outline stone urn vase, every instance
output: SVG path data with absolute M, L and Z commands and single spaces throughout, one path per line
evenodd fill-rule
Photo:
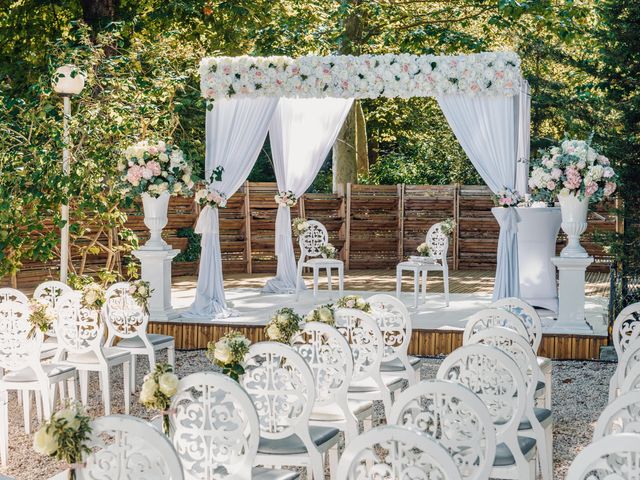
M 562 221 L 561 227 L 568 237 L 568 243 L 563 249 L 560 254 L 561 257 L 580 257 L 585 258 L 589 255 L 580 243 L 580 237 L 587 227 L 587 219 L 589 200 L 588 196 L 581 199 L 576 195 L 572 193 L 568 195 L 559 195 L 558 198 L 560 204 Z
M 168 221 L 167 213 L 170 196 L 168 192 L 164 192 L 158 197 L 153 197 L 147 193 L 142 193 L 142 198 L 144 214 L 144 222 L 150 232 L 150 237 L 143 247 L 146 250 L 166 250 L 170 248 L 166 242 L 162 238 L 162 231 Z

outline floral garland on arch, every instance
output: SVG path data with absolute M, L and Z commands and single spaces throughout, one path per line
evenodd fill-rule
M 520 82 L 520 60 L 516 53 L 508 51 L 455 56 L 395 54 L 350 56 L 346 55 L 317 56 L 309 55 L 294 59 L 282 56 L 262 57 L 241 56 L 237 57 L 205 57 L 200 62 L 201 90 L 202 96 L 209 100 L 235 97 L 296 97 L 311 98 L 334 97 L 338 98 L 417 97 L 432 97 L 450 94 L 511 96 L 518 93 Z

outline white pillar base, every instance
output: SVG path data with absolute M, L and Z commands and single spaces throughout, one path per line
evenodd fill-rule
M 173 310 L 171 303 L 171 264 L 174 257 L 178 254 L 180 250 L 176 249 L 155 250 L 142 248 L 131 253 L 141 261 L 142 279 L 150 283 L 150 287 L 153 291 L 149 300 L 150 321 L 166 321 L 175 319 L 180 315 Z
M 551 262 L 555 265 L 559 273 L 559 301 L 558 316 L 554 325 L 544 331 L 545 333 L 568 334 L 593 334 L 593 329 L 585 320 L 584 306 L 585 302 L 585 269 L 594 261 L 593 257 L 561 257 L 551 257 Z

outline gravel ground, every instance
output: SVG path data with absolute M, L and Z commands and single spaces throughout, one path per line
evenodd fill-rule
M 555 361 L 553 369 L 554 455 L 555 472 L 554 479 L 563 479 L 567 469 L 575 455 L 590 441 L 594 424 L 607 402 L 608 383 L 616 365 L 599 362 L 567 361 Z M 41 480 L 53 475 L 61 470 L 61 465 L 47 457 L 40 456 L 32 450 L 32 436 L 24 433 L 22 422 L 22 409 L 12 394 L 9 400 L 9 464 L 7 468 L 0 467 L 0 479 L 3 473 L 18 480 Z M 216 369 L 207 361 L 203 351 L 177 353 L 177 371 L 180 377 L 199 371 Z M 112 369 L 112 413 L 124 413 L 122 402 L 122 377 L 120 369 Z M 98 416 L 103 414 L 97 377 L 91 377 L 88 413 L 93 416 Z M 422 375 L 423 380 L 434 378 L 441 359 L 424 359 Z M 149 419 L 149 415 L 143 407 L 137 403 L 137 393 L 132 398 L 131 415 Z M 147 367 L 143 361 L 138 363 L 138 385 Z M 34 413 L 34 427 L 38 428 Z

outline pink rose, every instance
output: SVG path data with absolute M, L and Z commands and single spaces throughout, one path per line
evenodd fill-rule
M 546 186 L 548 190 L 555 190 L 556 186 L 556 182 L 552 181 L 554 180 L 549 180 L 551 181 L 548 181 Z
M 478 92 L 480 89 L 479 85 L 475 82 L 474 81 L 471 85 L 471 90 L 474 92 Z
M 585 195 L 588 197 L 592 196 L 598 189 L 598 184 L 595 182 L 589 182 L 586 186 L 585 191 Z
M 616 184 L 612 182 L 606 182 L 604 189 L 604 194 L 605 196 L 609 196 L 615 192 L 616 188 Z
M 606 166 L 610 165 L 610 162 L 608 158 L 602 155 L 599 155 L 597 158 L 598 161 L 601 165 Z
M 137 165 L 133 165 L 135 166 L 130 167 L 128 171 L 127 172 L 127 181 L 132 184 L 137 184 L 140 180 L 142 175 L 141 168 Z
M 502 71 L 497 71 L 495 75 L 497 77 L 495 78 L 502 79 L 504 76 L 504 72 Z
M 229 75 L 231 72 L 231 68 L 230 66 L 227 66 L 223 67 L 223 72 L 225 75 Z
M 149 153 L 152 155 L 156 155 L 158 152 L 158 148 L 153 146 L 149 148 Z
M 151 179 L 153 177 L 153 173 L 152 172 L 149 168 L 145 167 L 143 167 L 142 170 L 142 178 L 146 179 L 147 180 Z
M 161 168 L 159 163 L 155 161 L 151 161 L 146 164 L 147 168 L 151 171 L 154 176 L 159 176 L 161 173 Z
M 561 177 L 562 173 L 562 170 L 558 168 L 553 168 L 550 173 L 552 179 L 557 180 Z

